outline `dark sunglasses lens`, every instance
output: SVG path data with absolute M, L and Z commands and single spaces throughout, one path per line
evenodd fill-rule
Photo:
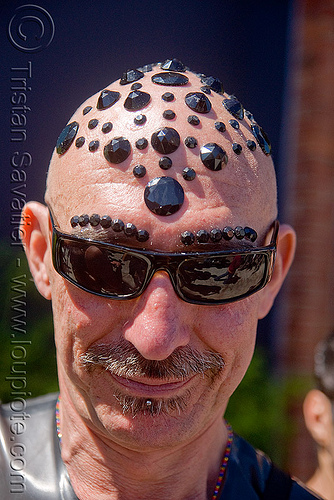
M 64 238 L 59 241 L 58 253 L 59 271 L 71 281 L 76 284 L 92 292 L 104 295 L 119 297 L 125 297 L 135 295 L 141 288 L 145 280 L 148 264 L 144 259 L 121 251 L 115 251 L 99 245 L 91 244 L 87 242 L 68 240 Z
M 268 257 L 265 253 L 257 254 L 239 254 L 227 256 L 203 258 L 189 259 L 181 263 L 178 269 L 178 286 L 183 296 L 187 299 L 194 302 L 198 301 L 208 303 L 230 302 L 250 295 L 261 288 L 266 283 L 268 263 Z

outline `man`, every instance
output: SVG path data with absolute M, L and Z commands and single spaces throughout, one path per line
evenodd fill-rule
M 38 400 L 26 408 L 30 415 L 25 446 L 26 478 L 25 498 L 125 499 L 215 499 L 292 498 L 312 498 L 312 494 L 271 466 L 270 461 L 234 434 L 222 418 L 231 395 L 242 379 L 252 358 L 258 320 L 268 313 L 292 262 L 296 237 L 291 227 L 282 224 L 278 232 L 275 175 L 270 153 L 270 143 L 261 128 L 235 97 L 224 93 L 220 80 L 193 73 L 176 59 L 126 72 L 121 78 L 93 96 L 78 109 L 60 135 L 50 164 L 44 205 L 28 202 L 23 214 L 27 223 L 22 229 L 26 253 L 37 288 L 44 297 L 52 299 L 60 390 L 55 428 L 55 397 Z M 12 498 L 2 486 L 2 498 Z
M 334 331 L 327 338 L 318 344 L 315 354 L 315 376 L 317 381 L 318 389 L 311 390 L 307 395 L 304 402 L 304 414 L 306 425 L 310 433 L 317 445 L 318 467 L 308 482 L 307 485 L 328 500 L 334 500 L 334 435 L 333 412 L 334 390 Z

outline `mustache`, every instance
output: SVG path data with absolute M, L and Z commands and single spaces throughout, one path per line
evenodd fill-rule
M 223 370 L 225 363 L 223 356 L 216 352 L 208 350 L 200 351 L 193 348 L 187 345 L 176 349 L 165 360 L 152 360 L 144 358 L 132 344 L 124 339 L 120 339 L 117 343 L 111 344 L 96 344 L 90 347 L 81 357 L 81 363 L 88 372 L 97 367 L 102 367 L 114 374 L 126 378 L 137 376 L 147 377 L 162 380 L 185 379 L 197 374 L 204 374 L 214 378 Z

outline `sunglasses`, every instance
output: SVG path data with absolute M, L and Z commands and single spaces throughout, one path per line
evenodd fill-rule
M 162 270 L 167 271 L 177 296 L 188 303 L 204 305 L 226 304 L 248 297 L 263 288 L 269 281 L 272 275 L 276 252 L 276 243 L 279 225 L 277 219 L 272 226 L 273 232 L 270 244 L 263 247 L 218 251 L 167 253 L 136 249 L 62 233 L 55 226 L 53 217 L 50 210 L 52 229 L 52 255 L 54 268 L 63 278 L 84 291 L 110 299 L 127 300 L 136 298 L 144 292 L 155 272 Z

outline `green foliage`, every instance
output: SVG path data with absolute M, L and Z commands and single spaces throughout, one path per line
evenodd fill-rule
M 0 291 L 1 297 L 0 336 L 1 345 L 0 356 L 0 399 L 3 403 L 12 399 L 11 391 L 18 391 L 19 384 L 23 391 L 34 397 L 49 392 L 57 390 L 56 364 L 50 303 L 40 296 L 35 287 L 22 249 L 13 250 L 7 243 L 1 242 L 0 247 L 1 260 L 0 267 Z M 17 379 L 8 379 L 13 376 Z

